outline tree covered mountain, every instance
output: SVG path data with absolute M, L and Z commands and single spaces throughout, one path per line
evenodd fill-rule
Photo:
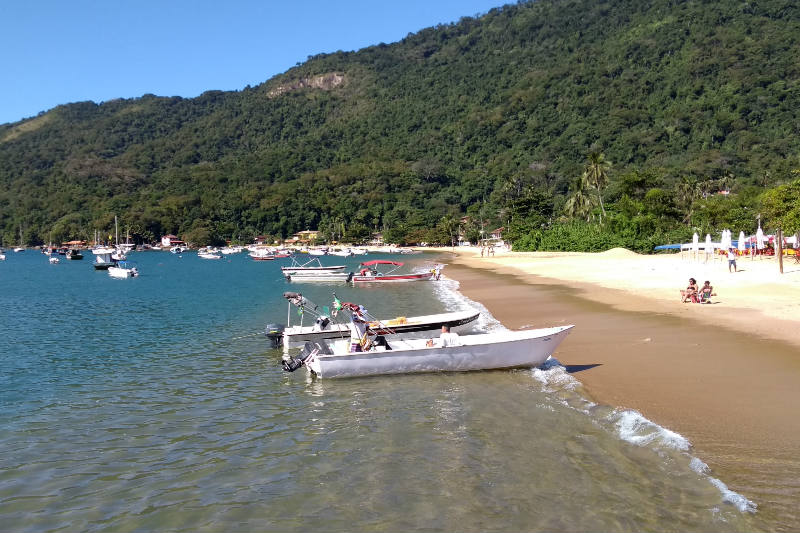
M 732 1 L 541 0 L 496 8 L 482 16 L 423 30 L 393 44 L 380 44 L 357 51 L 318 55 L 261 85 L 234 92 L 211 91 L 192 99 L 145 96 L 135 99 L 62 105 L 28 120 L 0 126 L 0 231 L 6 244 L 22 239 L 29 244 L 90 236 L 111 227 L 115 214 L 139 241 L 174 232 L 200 243 L 234 237 L 248 242 L 256 233 L 283 237 L 308 228 L 358 240 L 379 229 L 393 241 L 446 240 L 461 216 L 470 215 L 471 227 L 463 228 L 474 238 L 482 227 L 505 225 L 522 247 L 568 247 L 575 225 L 594 224 L 597 245 L 689 234 L 695 229 L 712 232 L 726 225 L 750 231 L 761 213 L 765 222 L 794 223 L 761 201 L 765 190 L 796 179 L 800 141 L 798 134 L 800 6 L 788 0 Z M 593 153 L 606 160 L 607 186 L 582 180 Z M 722 199 L 713 194 L 722 188 L 733 192 Z

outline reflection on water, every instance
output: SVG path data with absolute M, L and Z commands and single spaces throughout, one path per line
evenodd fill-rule
M 556 366 L 547 369 L 383 377 L 332 381 L 311 378 L 304 370 L 291 374 L 280 371 L 280 351 L 270 350 L 260 331 L 266 322 L 286 322 L 286 306 L 279 295 L 288 288 L 274 265 L 257 264 L 242 257 L 213 262 L 152 252 L 136 255 L 142 277 L 115 283 L 85 265 L 65 264 L 60 272 L 40 267 L 32 256 L 25 265 L 3 264 L 2 330 L 8 332 L 0 350 L 2 373 L 0 432 L 0 513 L 5 529 L 24 531 L 85 530 L 322 530 L 424 531 L 645 530 L 727 531 L 759 529 L 758 514 L 743 513 L 702 473 L 690 467 L 691 454 L 656 437 L 644 443 L 620 439 L 620 424 L 645 424 L 623 420 L 630 415 L 586 401 L 577 383 Z M 419 283 L 413 287 L 374 289 L 336 288 L 340 299 L 364 303 L 375 315 L 422 314 L 442 311 L 445 304 L 427 294 L 430 285 Z M 327 303 L 331 289 L 307 287 L 303 291 L 319 304 Z M 436 293 L 451 306 L 465 304 L 438 284 Z M 491 319 L 483 319 L 480 328 L 498 327 Z

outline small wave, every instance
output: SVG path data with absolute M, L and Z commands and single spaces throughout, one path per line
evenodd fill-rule
M 696 457 L 692 457 L 689 465 L 692 470 L 705 477 L 719 490 L 723 497 L 723 501 L 736 507 L 740 512 L 755 513 L 757 509 L 757 504 L 743 496 L 729 489 L 726 484 L 717 478 L 710 475 L 710 470 L 706 463 Z
M 623 409 L 618 409 L 613 411 L 608 419 L 617 426 L 618 434 L 623 440 L 640 446 L 649 445 L 670 448 L 687 452 L 691 446 L 688 440 L 679 434 L 656 424 L 647 419 L 635 410 Z

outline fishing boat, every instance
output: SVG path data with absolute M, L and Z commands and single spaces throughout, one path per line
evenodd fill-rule
M 570 325 L 540 329 L 519 331 L 503 331 L 457 336 L 455 344 L 446 344 L 436 340 L 378 336 L 371 343 L 370 350 L 350 353 L 350 339 L 309 341 L 298 356 L 286 356 L 281 363 L 285 371 L 293 371 L 304 365 L 314 375 L 325 378 L 334 378 L 407 373 L 467 371 L 539 366 L 546 361 L 574 326 Z
M 320 307 L 298 293 L 288 292 L 283 294 L 289 303 L 286 327 L 273 324 L 268 325 L 266 335 L 276 346 L 282 343 L 285 349 L 302 346 L 304 342 L 346 338 L 349 334 L 348 324 L 335 322 L 335 317 L 329 316 L 326 309 Z M 462 333 L 472 327 L 481 313 L 473 308 L 460 311 L 418 316 L 399 316 L 389 319 L 371 319 L 368 323 L 368 331 L 374 335 L 401 335 L 409 337 L 425 336 L 440 330 L 445 325 L 450 327 L 453 332 Z M 300 324 L 291 325 L 292 306 L 302 311 Z M 314 324 L 302 325 L 302 317 L 307 315 L 314 317 Z
M 84 257 L 79 249 L 75 248 L 68 248 L 65 255 L 66 259 L 73 260 L 82 260 Z
M 362 283 L 389 282 L 405 282 L 429 280 L 434 277 L 434 272 L 430 271 L 418 273 L 394 274 L 405 263 L 385 260 L 373 260 L 360 263 L 361 270 L 352 277 L 353 284 Z M 379 272 L 375 267 L 380 265 L 391 267 L 387 272 L 383 273 Z
M 124 279 L 127 278 L 137 277 L 139 274 L 137 267 L 132 263 L 125 261 L 120 261 L 114 266 L 107 268 L 108 272 L 111 277 Z
M 292 265 L 281 267 L 281 271 L 286 275 L 291 275 L 293 276 L 307 274 L 314 274 L 322 272 L 338 272 L 343 271 L 346 267 L 343 265 L 323 266 L 318 258 L 315 257 L 304 263 L 300 263 L 292 257 Z
M 110 267 L 115 265 L 117 262 L 113 259 L 116 249 L 110 246 L 102 246 L 91 249 L 95 258 L 92 266 L 97 270 L 106 270 Z

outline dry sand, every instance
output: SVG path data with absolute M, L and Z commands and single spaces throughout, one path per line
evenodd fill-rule
M 515 329 L 573 323 L 577 326 L 554 355 L 581 381 L 587 394 L 600 403 L 639 410 L 646 417 L 687 437 L 710 467 L 733 488 L 758 502 L 762 512 L 785 514 L 800 495 L 797 484 L 800 468 L 795 456 L 800 447 L 800 383 L 800 265 L 787 260 L 780 275 L 776 259 L 738 259 L 738 273 L 729 273 L 725 258 L 694 260 L 687 255 L 642 255 L 619 249 L 601 253 L 502 253 L 482 258 L 478 248 L 447 248 L 442 251 L 446 275 L 459 281 L 461 293 L 483 304 L 504 326 Z M 680 289 L 686 287 L 689 277 L 711 282 L 717 295 L 710 305 L 680 303 Z

